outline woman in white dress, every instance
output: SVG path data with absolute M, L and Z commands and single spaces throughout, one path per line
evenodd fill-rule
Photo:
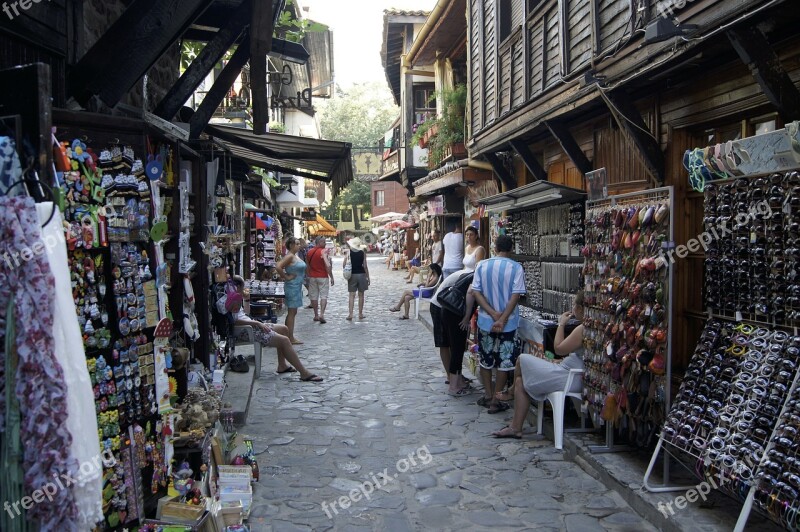
M 464 231 L 467 241 L 463 261 L 464 268 L 473 271 L 475 270 L 477 263 L 485 258 L 485 249 L 480 245 L 478 231 L 474 226 L 468 226 Z
M 583 339 L 584 325 L 579 325 L 565 338 L 565 328 L 568 321 L 572 318 L 582 321 L 584 317 L 584 299 L 583 292 L 578 292 L 573 309 L 561 315 L 554 342 L 554 350 L 557 357 L 561 357 L 553 362 L 530 354 L 523 354 L 519 356 L 520 374 L 515 378 L 514 393 L 514 416 L 510 425 L 493 433 L 494 437 L 521 439 L 523 424 L 529 408 L 531 399 L 538 401 L 550 393 L 563 390 L 571 369 L 583 369 Z M 573 380 L 571 392 L 580 392 L 583 387 L 581 378 Z

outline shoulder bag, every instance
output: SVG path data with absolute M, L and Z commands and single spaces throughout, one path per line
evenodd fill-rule
M 346 257 L 343 267 L 343 276 L 345 280 L 349 280 L 351 278 L 352 272 L 352 266 L 350 262 L 349 257 Z
M 466 310 L 466 296 L 473 279 L 473 273 L 469 273 L 463 275 L 452 285 L 441 290 L 437 297 L 438 303 L 445 309 L 459 316 L 463 316 Z

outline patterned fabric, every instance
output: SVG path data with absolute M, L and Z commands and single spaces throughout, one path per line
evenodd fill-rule
M 524 271 L 521 265 L 515 261 L 502 257 L 496 257 L 480 262 L 476 268 L 472 287 L 474 291 L 479 292 L 484 296 L 491 307 L 496 311 L 502 313 L 513 294 L 522 294 L 526 293 Z M 494 320 L 482 307 L 478 315 L 478 326 L 485 330 L 491 330 Z M 518 327 L 519 321 L 519 309 L 517 305 L 511 314 L 503 332 L 515 331 Z
M 286 304 L 288 308 L 301 308 L 303 306 L 302 288 L 305 275 L 306 265 L 303 261 L 299 259 L 287 267 L 285 270 L 287 274 L 295 275 L 296 277 L 284 283 L 284 288 Z
M 0 197 L 0 300 L 0 312 L 4 313 L 10 298 L 14 300 L 14 316 L 1 316 L 0 333 L 5 337 L 6 319 L 14 319 L 16 328 L 15 344 L 18 357 L 18 365 L 14 391 L 20 407 L 20 437 L 24 445 L 24 491 L 28 496 L 56 478 L 78 478 L 78 462 L 70 457 L 71 435 L 66 427 L 67 409 L 66 386 L 63 369 L 54 356 L 53 321 L 53 296 L 56 284 L 43 254 L 22 253 L 31 257 L 29 261 L 20 260 L 20 252 L 37 249 L 41 245 L 40 228 L 34 201 L 28 197 Z M 27 512 L 27 519 L 38 520 L 41 530 L 77 530 L 77 510 L 73 491 L 63 489 L 54 500 L 45 504 L 34 504 Z M 5 379 L 5 363 L 0 370 L 0 382 Z M 6 407 L 4 398 L 0 410 L 4 412 Z
M 8 193 L 8 187 L 20 179 L 22 171 L 14 140 L 9 137 L 0 137 L 0 191 L 4 195 Z M 10 193 L 11 196 L 22 194 L 25 189 L 21 186 L 16 186 Z
M 501 371 L 514 371 L 517 359 L 522 351 L 522 341 L 516 334 L 516 330 L 507 332 L 494 333 L 479 327 L 478 332 L 479 358 L 481 367 L 487 369 L 497 369 Z

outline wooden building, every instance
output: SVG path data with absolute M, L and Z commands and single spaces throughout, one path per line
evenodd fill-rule
M 685 150 L 781 128 L 785 122 L 800 118 L 800 39 L 795 28 L 800 20 L 800 5 L 782 0 L 723 1 L 619 0 L 469 0 L 469 155 L 487 157 L 508 189 L 541 179 L 585 189 L 584 175 L 593 169 L 606 168 L 610 195 L 667 185 L 675 186 L 675 239 L 678 245 L 703 232 L 703 196 L 691 190 L 681 160 Z M 675 368 L 686 367 L 705 319 L 702 301 L 703 249 L 675 265 L 675 282 L 673 355 Z

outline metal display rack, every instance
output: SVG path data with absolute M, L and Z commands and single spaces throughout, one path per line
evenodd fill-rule
M 585 394 L 595 419 L 599 418 L 598 405 L 605 402 L 609 393 L 625 392 L 625 371 L 639 370 L 639 381 L 646 376 L 657 390 L 650 408 L 669 408 L 672 352 L 671 333 L 673 326 L 670 304 L 673 299 L 673 270 L 662 252 L 673 247 L 674 223 L 673 217 L 674 187 L 664 187 L 640 192 L 623 194 L 586 202 L 585 289 L 588 319 L 584 321 L 597 327 L 587 327 L 585 338 L 587 374 L 584 378 Z M 615 445 L 614 420 L 606 422 L 606 444 L 588 447 L 592 453 L 616 452 L 631 449 L 628 445 Z M 641 223 L 629 226 L 630 216 L 638 216 L 639 210 L 652 208 L 654 213 L 660 208 L 667 210 L 660 224 L 653 219 L 640 218 Z M 660 282 L 664 289 L 654 298 L 646 286 Z M 657 426 L 646 428 L 648 435 L 636 431 L 637 437 L 646 440 L 653 436 Z M 628 411 L 621 417 L 624 422 L 637 422 L 637 414 Z M 606 370 L 608 360 L 613 360 L 621 374 Z M 621 211 L 624 218 L 622 226 L 616 227 L 613 218 Z M 654 353 L 660 354 L 664 366 L 651 364 L 646 359 L 656 360 Z M 669 478 L 669 463 L 664 463 L 664 479 Z M 652 341 L 648 335 L 657 328 L 659 332 Z M 617 305 L 628 305 L 623 308 L 615 307 L 611 313 L 611 302 Z M 664 259 L 661 263 L 649 262 L 660 256 Z M 627 399 L 627 393 L 620 393 L 621 398 Z

